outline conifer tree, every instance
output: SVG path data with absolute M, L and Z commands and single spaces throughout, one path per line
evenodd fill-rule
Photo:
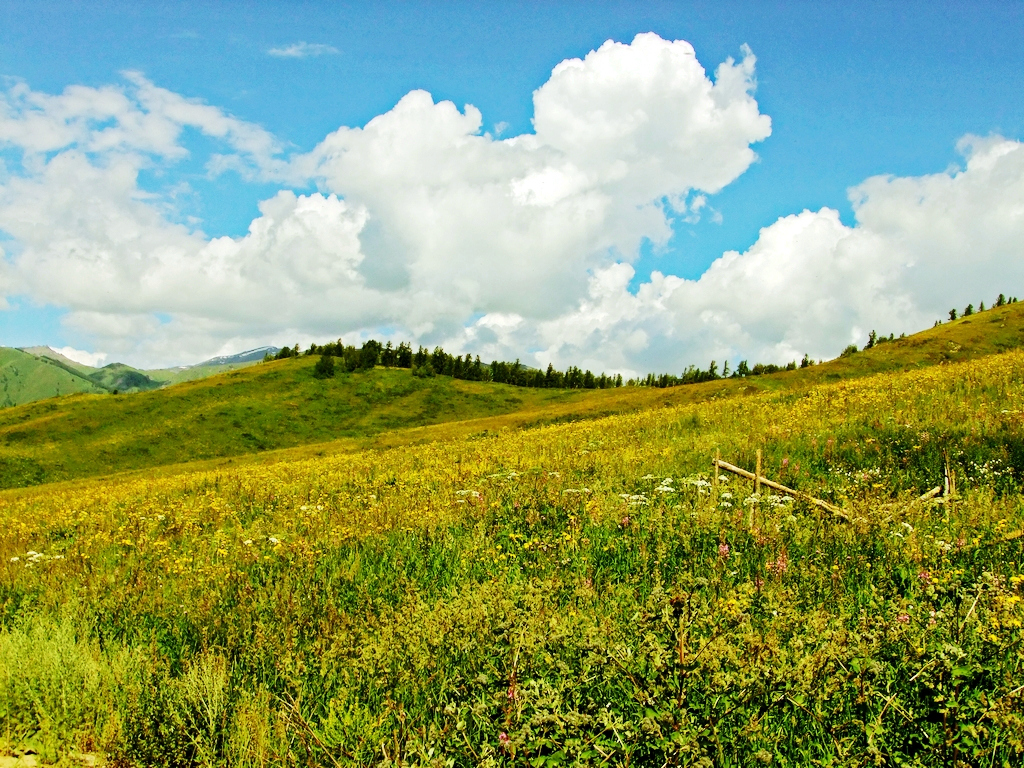
M 411 345 L 403 341 L 398 347 L 396 351 L 396 359 L 395 366 L 402 368 L 410 368 L 412 365 L 412 359 L 413 355 Z

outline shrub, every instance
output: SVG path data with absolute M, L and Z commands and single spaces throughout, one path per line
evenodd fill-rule
M 107 668 L 96 640 L 81 639 L 71 621 L 33 617 L 0 634 L 0 709 L 3 719 L 0 723 L 0 744 L 6 743 L 7 750 L 32 748 L 47 761 L 55 761 L 63 752 L 93 748 L 92 736 L 105 730 L 111 715 L 110 699 L 112 682 L 104 672 Z
M 435 372 L 429 360 L 421 365 L 415 366 L 411 369 L 412 375 L 421 378 L 427 378 L 435 376 Z
M 315 378 L 322 379 L 332 378 L 335 374 L 335 365 L 333 355 L 323 354 L 315 365 L 313 374 Z

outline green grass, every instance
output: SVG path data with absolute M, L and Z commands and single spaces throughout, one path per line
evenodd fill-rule
M 0 455 L 19 485 L 133 467 L 136 472 L 0 492 L 0 754 L 31 748 L 49 761 L 95 751 L 124 766 L 712 766 L 1016 766 L 1024 759 L 1024 353 L 994 354 L 1020 345 L 1021 310 L 1010 306 L 802 371 L 663 390 L 633 389 L 587 392 L 528 390 L 381 369 L 325 381 L 312 379 L 313 358 L 281 361 L 136 396 L 72 396 L 0 412 Z M 755 500 L 746 481 L 708 482 L 709 461 L 716 452 L 748 468 L 760 448 L 767 476 L 843 506 L 850 523 L 768 494 Z M 918 501 L 921 491 L 939 483 L 948 460 L 959 492 L 937 504 Z

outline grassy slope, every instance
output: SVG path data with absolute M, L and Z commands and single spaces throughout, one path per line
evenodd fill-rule
M 337 439 L 361 437 L 395 429 L 460 418 L 474 418 L 580 399 L 584 392 L 529 390 L 491 384 L 457 381 L 443 377 L 424 379 L 412 377 L 408 371 L 379 369 L 323 381 L 312 378 L 313 358 L 297 358 L 249 368 L 156 391 L 126 396 L 83 396 L 37 403 L 0 412 L 0 486 L 12 486 L 241 454 Z
M 378 370 L 322 382 L 310 377 L 314 359 L 303 358 L 250 367 L 152 392 L 113 397 L 79 397 L 33 404 L 0 412 L 0 488 L 191 462 L 259 454 L 259 463 L 361 449 L 421 443 L 548 423 L 595 418 L 610 414 L 776 390 L 802 391 L 819 383 L 976 358 L 1024 345 L 1024 304 L 1016 304 L 957 320 L 847 357 L 793 372 L 664 389 L 626 388 L 615 390 L 572 392 L 523 389 L 484 383 L 458 382 L 447 378 L 415 379 L 405 370 Z
M 155 369 L 142 371 L 150 378 L 163 384 L 177 384 L 209 377 L 234 370 L 254 366 L 257 362 L 249 362 L 215 365 L 198 365 L 185 368 Z
M 82 392 L 98 392 L 103 391 L 92 382 L 60 366 L 16 349 L 0 348 L 0 408 L 19 405 L 43 398 Z
M 754 385 L 770 391 L 571 424 L 274 464 L 100 480 L 0 493 L 0 703 L 9 748 L 30 746 L 48 760 L 98 746 L 122 765 L 430 765 L 437 754 L 454 765 L 866 765 L 1021 765 L 1024 758 L 1020 650 L 1024 635 L 1024 539 L 1011 537 L 1024 523 L 1020 492 L 1024 474 L 1024 352 L 791 390 L 828 367 L 790 377 L 631 393 L 649 404 Z M 834 522 L 802 503 L 746 505 L 750 484 L 733 480 L 714 491 L 703 479 L 715 450 L 749 467 L 755 448 L 763 447 L 766 474 L 842 504 L 854 522 Z M 959 496 L 940 506 L 911 501 L 940 478 L 945 454 L 957 475 Z
M 127 365 L 119 363 L 112 363 L 94 371 L 89 377 L 93 381 L 108 391 L 117 391 L 123 394 L 156 389 L 161 386 L 160 382 L 153 380 L 144 372 Z
M 85 391 L 94 392 L 118 390 L 123 394 L 153 389 L 163 386 L 196 380 L 251 366 L 259 361 L 213 365 L 199 365 L 181 368 L 143 370 L 117 363 L 98 368 L 76 362 L 45 346 L 38 346 L 19 349 L 0 348 L 4 352 L 20 352 L 47 362 L 51 362 L 71 373 L 88 380 L 96 386 Z M 0 407 L 21 404 L 78 391 L 62 386 L 58 389 L 56 379 L 43 377 L 33 380 L 30 386 L 25 387 L 27 395 L 18 401 L 6 403 L 0 398 Z M 24 366 L 24 370 L 34 370 Z
M 59 362 L 62 366 L 86 378 L 96 372 L 96 368 L 70 359 L 47 346 L 23 347 L 19 350 L 35 356 L 45 358 Z

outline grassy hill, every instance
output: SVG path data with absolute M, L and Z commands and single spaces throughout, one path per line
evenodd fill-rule
M 0 753 L 32 749 L 48 762 L 93 750 L 124 766 L 390 765 L 679 766 L 1014 766 L 1024 764 L 1021 650 L 1024 646 L 1024 351 L 935 366 L 976 326 L 970 322 L 934 329 L 922 344 L 884 347 L 794 373 L 663 390 L 628 389 L 591 393 L 525 392 L 383 370 L 320 383 L 307 376 L 313 360 L 286 361 L 180 387 L 118 398 L 80 396 L 18 409 L 57 428 L 89 403 L 116 403 L 119 418 L 151 431 L 176 413 L 173 429 L 148 435 L 139 445 L 214 440 L 212 425 L 259 423 L 259 409 L 295 405 L 263 425 L 306 440 L 326 422 L 357 435 L 439 411 L 447 418 L 491 409 L 498 394 L 523 398 L 517 412 L 379 434 L 396 447 L 188 467 L 0 491 Z M 708 473 L 715 452 L 749 469 L 761 449 L 765 475 L 842 507 L 847 519 Z M 630 410 L 588 420 L 482 433 L 482 425 L 595 415 L 603 408 Z M 956 487 L 950 496 L 927 501 L 920 494 L 942 482 L 947 458 Z M 71 446 L 86 438 L 84 421 L 64 437 Z M 528 411 L 525 398 L 563 396 Z M 873 366 L 910 368 L 861 376 Z
M 253 365 L 261 359 L 265 351 L 277 352 L 277 348 L 269 347 L 252 351 L 260 354 L 242 354 L 218 358 L 194 365 L 165 369 L 140 370 L 121 363 L 113 363 L 97 368 L 76 362 L 45 346 L 38 346 L 21 349 L 0 348 L 0 356 L 5 361 L 19 364 L 7 367 L 3 381 L 7 398 L 0 396 L 0 408 L 7 407 L 78 392 L 105 392 L 127 394 L 156 389 L 173 384 L 200 379 Z M 37 367 L 23 355 L 64 371 L 71 377 L 54 375 L 49 369 Z
M 378 369 L 319 381 L 311 375 L 316 358 L 294 358 L 243 369 L 150 392 L 127 395 L 84 396 L 47 400 L 0 412 L 0 487 L 55 480 L 227 456 L 377 434 L 382 432 L 452 420 L 480 417 L 582 399 L 586 393 L 563 390 L 529 390 L 500 385 L 459 381 L 444 377 L 418 378 L 403 369 Z
M 98 393 L 104 391 L 102 387 L 55 362 L 15 349 L 0 347 L 0 408 L 6 408 L 56 396 L 80 393 Z
M 1024 347 L 1024 303 L 1018 302 L 947 322 L 904 338 L 877 344 L 874 348 L 832 361 L 820 371 L 826 380 L 844 377 L 899 370 L 966 360 Z
M 94 373 L 97 369 L 91 366 L 72 360 L 53 349 L 47 346 L 22 347 L 20 351 L 39 357 L 58 362 L 63 367 L 79 375 L 87 378 L 90 374 Z
M 663 389 L 625 388 L 610 390 L 539 390 L 453 380 L 446 377 L 420 379 L 401 369 L 381 369 L 317 381 L 311 374 L 315 359 L 304 357 L 253 366 L 159 390 L 128 395 L 60 398 L 0 411 L 0 487 L 12 487 L 197 461 L 271 452 L 264 462 L 320 453 L 409 444 L 546 423 L 597 418 L 606 415 L 779 390 L 800 392 L 821 383 L 973 359 L 1024 345 L 1024 304 L 1014 304 L 951 322 L 838 359 L 796 371 Z

